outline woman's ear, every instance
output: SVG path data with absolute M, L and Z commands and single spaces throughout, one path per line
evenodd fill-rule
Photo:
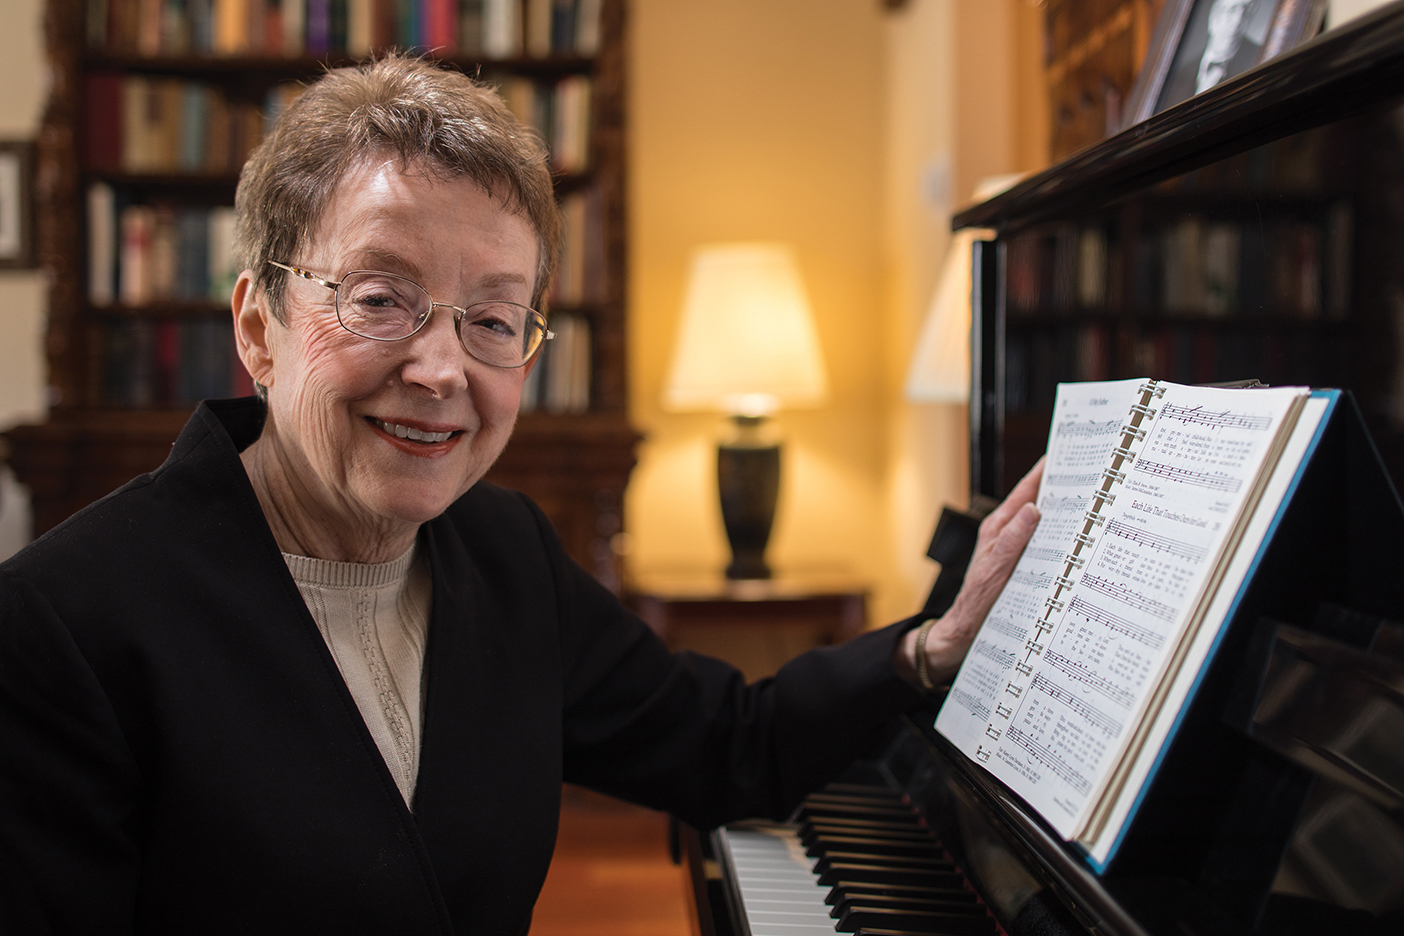
M 245 269 L 240 273 L 233 290 L 231 302 L 237 352 L 244 366 L 254 381 L 266 387 L 273 384 L 273 355 L 269 340 L 270 314 L 266 306 L 266 299 L 256 287 L 251 270 Z

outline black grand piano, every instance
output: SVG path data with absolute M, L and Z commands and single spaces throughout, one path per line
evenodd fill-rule
M 943 568 L 926 609 L 939 614 L 958 591 L 981 504 L 994 503 L 1043 451 L 1057 382 L 1147 375 L 1192 384 L 1256 377 L 1267 383 L 1343 387 L 1353 391 L 1352 426 L 1320 471 L 1321 505 L 1275 539 L 1112 863 L 1099 875 L 1015 796 L 948 744 L 932 727 L 940 700 L 903 720 L 839 781 L 810 797 L 788 823 L 741 823 L 685 839 L 702 933 L 795 936 L 829 933 L 1106 934 L 1185 936 L 1404 933 L 1404 514 L 1396 492 L 1404 478 L 1404 4 L 1394 4 L 1152 118 L 957 216 L 955 226 L 993 229 L 974 255 L 971 463 L 974 513 L 946 511 L 931 548 Z

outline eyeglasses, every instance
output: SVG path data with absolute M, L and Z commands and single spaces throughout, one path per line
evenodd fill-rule
M 497 300 L 486 300 L 463 307 L 433 301 L 426 290 L 413 281 L 394 274 L 361 270 L 348 272 L 339 283 L 327 280 L 300 268 L 275 261 L 267 261 L 272 265 L 334 291 L 335 308 L 340 325 L 354 335 L 377 341 L 399 341 L 414 335 L 427 323 L 436 307 L 453 310 L 458 338 L 463 348 L 476 360 L 495 367 L 518 368 L 529 362 L 547 339 L 555 338 L 541 313 L 520 304 Z

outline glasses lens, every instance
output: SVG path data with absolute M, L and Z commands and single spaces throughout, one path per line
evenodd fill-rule
M 545 329 L 544 321 L 538 313 L 528 307 L 509 302 L 489 301 L 474 304 L 465 309 L 460 321 L 460 336 L 465 349 L 474 357 L 482 362 L 501 367 L 519 367 L 528 362 L 542 343 Z
M 358 336 L 379 340 L 398 340 L 413 334 L 422 324 L 431 307 L 430 297 L 423 289 L 410 280 L 390 274 L 360 271 L 347 274 L 336 293 L 337 314 L 342 325 Z

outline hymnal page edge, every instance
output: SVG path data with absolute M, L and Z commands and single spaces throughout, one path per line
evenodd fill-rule
M 1110 761 L 1115 765 L 1090 799 L 1091 808 L 1074 836 L 1078 841 L 1093 841 L 1102 834 L 1112 805 L 1120 796 L 1131 767 L 1138 758 L 1157 716 L 1167 699 L 1175 677 L 1183 667 L 1190 645 L 1208 618 L 1208 613 L 1234 565 L 1233 560 L 1258 509 L 1286 450 L 1310 391 L 1303 388 L 1279 422 L 1272 442 L 1264 456 L 1234 520 L 1209 566 L 1209 572 L 1194 599 L 1186 606 L 1188 612 L 1181 625 L 1171 653 L 1164 659 L 1151 689 L 1131 718 L 1132 729 Z
M 1262 499 L 1279 504 L 1276 510 L 1259 513 L 1251 523 L 1233 563 L 1248 566 L 1238 588 L 1228 595 L 1221 589 L 1208 611 L 1216 620 L 1221 612 L 1222 627 L 1203 629 L 1192 643 L 1184 665 L 1174 679 L 1169 698 L 1180 700 L 1158 713 L 1144 749 L 1145 753 L 1135 759 L 1122 794 L 1115 799 L 1105 829 L 1115 831 L 1114 836 L 1105 834 L 1092 841 L 1077 843 L 1086 851 L 1089 864 L 1100 874 L 1110 864 L 1165 757 L 1202 682 L 1208 663 L 1214 658 L 1262 559 L 1262 555 L 1273 539 L 1340 398 L 1340 391 L 1314 391 L 1305 404 Z

